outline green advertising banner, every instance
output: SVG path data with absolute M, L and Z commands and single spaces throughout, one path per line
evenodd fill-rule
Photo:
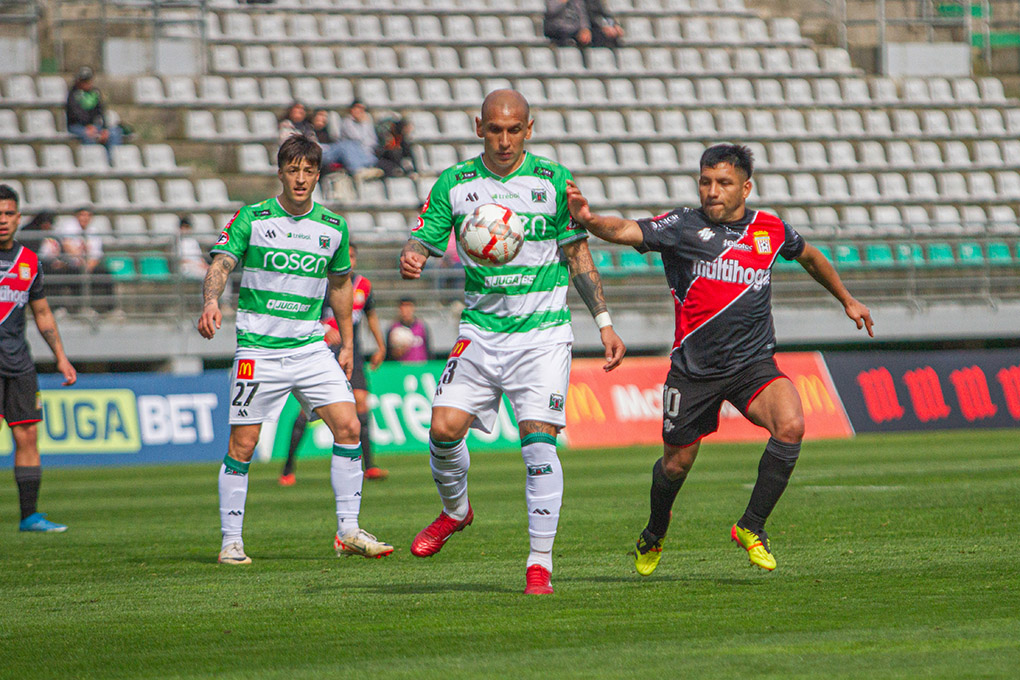
M 370 427 L 374 454 L 428 453 L 428 433 L 431 416 L 431 402 L 438 379 L 446 365 L 442 360 L 417 364 L 383 363 L 377 371 L 367 371 L 370 389 L 369 402 L 371 410 Z M 487 435 L 475 429 L 470 430 L 467 441 L 472 451 L 516 450 L 521 445 L 516 423 L 505 396 L 493 433 Z M 319 420 L 309 425 L 299 445 L 298 457 L 326 456 L 331 454 L 332 436 L 327 427 Z M 286 458 L 292 431 L 299 409 L 297 401 L 291 396 L 287 401 L 277 425 L 272 447 L 272 458 Z

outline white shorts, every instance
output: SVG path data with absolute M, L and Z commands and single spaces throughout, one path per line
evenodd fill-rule
M 502 395 L 507 394 L 518 422 L 532 420 L 551 424 L 561 428 L 566 424 L 564 408 L 568 385 L 571 360 L 571 343 L 559 343 L 544 347 L 515 350 L 495 350 L 484 346 L 475 339 L 460 338 L 456 343 L 438 383 L 433 401 L 433 407 L 454 407 L 476 416 L 472 426 L 490 434 L 497 418 Z
M 291 357 L 273 358 L 235 358 L 231 374 L 229 424 L 257 424 L 277 419 L 288 396 L 292 392 L 306 411 L 337 402 L 355 402 L 351 386 L 333 353 L 325 343 L 314 344 L 312 349 Z

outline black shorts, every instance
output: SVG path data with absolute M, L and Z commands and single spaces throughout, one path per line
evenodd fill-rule
M 15 376 L 0 376 L 0 418 L 4 418 L 9 426 L 40 422 L 42 418 L 41 403 L 37 375 L 34 370 Z
M 719 414 L 723 400 L 728 401 L 746 417 L 748 407 L 755 397 L 770 383 L 785 376 L 776 365 L 774 359 L 770 358 L 752 364 L 734 375 L 717 379 L 693 380 L 683 375 L 674 364 L 667 377 L 663 394 L 663 442 L 675 446 L 689 446 L 719 428 Z

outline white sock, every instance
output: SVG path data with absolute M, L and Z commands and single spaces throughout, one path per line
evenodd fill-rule
M 431 470 L 446 513 L 450 517 L 457 520 L 462 520 L 466 518 L 469 506 L 467 491 L 467 475 L 470 465 L 470 456 L 465 439 L 454 442 L 436 442 L 430 436 L 429 441 Z
M 360 443 L 351 445 L 334 443 L 331 465 L 331 482 L 335 494 L 338 524 L 338 535 L 342 536 L 359 529 L 358 519 L 360 511 L 363 478 L 362 463 L 362 451 Z
M 538 564 L 552 572 L 552 550 L 557 528 L 563 492 L 563 478 L 561 465 L 556 452 L 555 436 L 543 433 L 531 433 L 522 439 L 522 456 L 527 468 L 526 495 L 530 542 L 530 552 L 526 566 Z
M 222 549 L 235 542 L 240 542 L 243 546 L 242 534 L 244 510 L 248 488 L 248 471 L 250 463 L 243 463 L 227 456 L 221 466 L 218 481 L 220 504 L 222 543 Z

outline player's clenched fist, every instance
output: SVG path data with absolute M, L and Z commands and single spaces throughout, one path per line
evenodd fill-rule
M 222 318 L 222 314 L 217 303 L 210 303 L 205 306 L 198 322 L 198 329 L 201 335 L 208 339 L 212 339 L 217 331 L 221 326 Z

